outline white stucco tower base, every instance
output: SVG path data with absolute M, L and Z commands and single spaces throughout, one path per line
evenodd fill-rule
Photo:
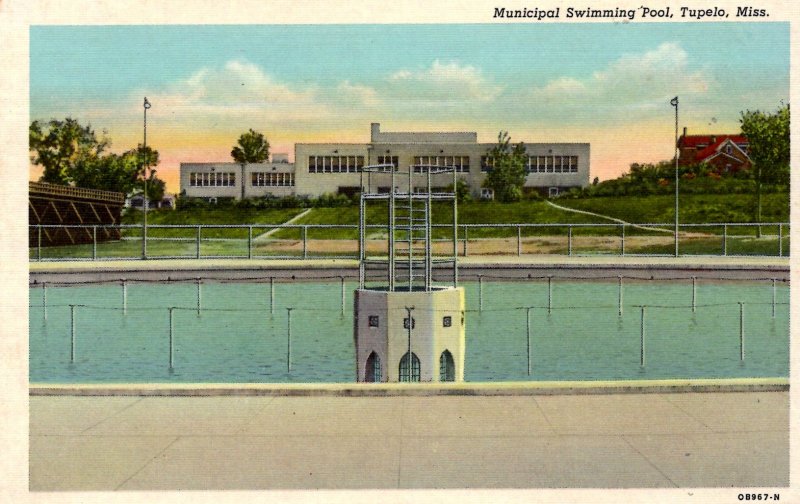
M 357 382 L 381 382 L 418 381 L 424 382 L 464 381 L 465 328 L 464 319 L 465 299 L 463 287 L 433 287 L 432 290 L 394 291 L 362 289 L 355 290 L 354 331 L 356 358 Z M 408 370 L 409 333 L 407 324 L 408 310 L 411 306 L 412 322 L 410 341 L 412 357 L 411 373 L 406 373 L 401 381 L 401 360 L 406 359 L 404 370 Z

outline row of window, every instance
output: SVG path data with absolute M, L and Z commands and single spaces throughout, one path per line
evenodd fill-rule
M 308 169 L 309 173 L 353 173 L 360 172 L 364 165 L 364 156 L 309 156 Z
M 286 187 L 295 185 L 293 173 L 280 173 L 258 172 L 253 172 L 251 175 L 251 184 L 255 187 L 263 187 L 267 186 L 272 187 Z
M 401 358 L 399 364 L 399 382 L 420 382 L 420 361 L 416 354 L 407 352 Z M 451 382 L 455 380 L 455 364 L 452 355 L 448 350 L 444 350 L 440 356 L 439 362 L 440 382 Z M 371 352 L 366 362 L 365 377 L 365 382 L 382 382 L 382 369 L 379 356 L 375 352 Z
M 236 172 L 192 172 L 190 175 L 190 187 L 217 187 L 221 186 L 226 187 L 236 186 Z
M 578 156 L 549 156 L 527 156 L 526 169 L 528 173 L 578 173 Z M 481 156 L 481 171 L 486 172 L 492 171 L 494 164 L 494 159 L 489 156 Z
M 190 187 L 234 187 L 236 184 L 236 176 L 235 172 L 196 172 L 190 173 Z M 252 186 L 283 186 L 287 187 L 295 185 L 293 173 L 281 173 L 253 172 L 251 175 L 251 182 Z
M 368 318 L 368 327 L 375 328 L 380 327 L 380 317 L 377 315 L 369 315 Z M 452 316 L 444 316 L 442 320 L 442 327 L 452 327 Z M 409 318 L 404 318 L 403 326 L 405 330 L 409 328 Z M 415 319 L 412 317 L 410 320 L 411 328 L 414 329 L 415 327 Z
M 469 156 L 414 156 L 414 173 L 421 173 L 425 171 L 420 165 L 424 166 L 428 165 L 431 166 L 454 167 L 457 173 L 458 172 L 464 173 L 469 172 Z

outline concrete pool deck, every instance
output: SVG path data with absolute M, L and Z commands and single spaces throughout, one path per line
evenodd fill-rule
M 622 274 L 640 275 L 646 274 L 654 278 L 687 277 L 719 277 L 748 279 L 763 278 L 789 279 L 790 259 L 785 257 L 713 256 L 683 256 L 679 257 L 637 256 L 493 255 L 459 257 L 459 274 L 461 279 L 474 280 L 480 275 L 504 274 L 510 277 L 541 276 L 594 278 Z M 273 276 L 277 279 L 313 279 L 322 276 L 358 278 L 358 261 L 351 259 L 204 259 L 111 260 L 107 261 L 46 261 L 29 263 L 29 277 L 31 281 L 64 282 L 118 280 L 121 276 L 133 279 L 168 279 L 218 276 L 223 273 L 226 278 L 235 279 L 256 276 Z
M 780 493 L 783 501 L 791 501 L 789 485 L 789 391 L 775 392 L 641 393 L 598 395 L 321 397 L 142 397 L 30 396 L 30 491 L 347 489 L 490 488 L 669 488 L 730 487 L 729 503 L 748 486 Z

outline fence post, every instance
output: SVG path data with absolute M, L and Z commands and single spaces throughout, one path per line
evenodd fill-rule
M 482 279 L 483 275 L 478 275 L 479 289 L 479 311 L 482 312 L 483 308 L 483 283 Z
M 42 289 L 43 317 L 46 322 L 47 319 L 47 289 L 46 282 L 42 282 Z
M 249 226 L 248 227 L 248 259 L 252 259 L 252 246 L 253 230 L 253 226 L 251 225 Z
M 41 261 L 42 260 L 42 256 L 41 252 L 42 248 L 42 229 L 41 225 L 37 225 L 37 261 Z
M 345 300 L 346 296 L 345 289 L 345 280 L 344 276 L 340 276 L 341 282 L 341 315 L 344 316 L 345 312 Z
M 696 311 L 696 277 L 692 275 L 692 312 L 695 313 Z
M 302 257 L 303 259 L 307 259 L 308 255 L 307 250 L 308 252 L 307 245 L 307 230 L 308 226 L 303 224 L 302 229 Z
M 270 277 L 270 314 L 274 316 L 274 299 L 275 295 L 274 284 L 274 277 Z
M 201 304 L 202 298 L 201 285 L 201 281 L 200 277 L 196 277 L 196 293 L 197 309 L 196 307 L 197 312 L 197 316 L 201 316 Z
M 568 225 L 568 255 L 571 256 L 572 254 L 573 245 L 572 242 L 573 242 L 572 237 L 572 225 Z
M 522 243 L 521 230 L 521 226 L 517 224 L 517 255 L 520 256 L 522 255 Z
M 469 228 L 465 226 L 464 229 L 464 243 L 463 256 L 467 258 L 468 252 L 468 230 Z
M 75 311 L 76 305 L 70 305 L 71 329 L 71 335 L 70 358 L 70 362 L 74 363 L 75 359 L 75 355 L 76 325 L 76 318 Z
M 620 224 L 621 234 L 621 255 L 624 256 L 625 254 L 625 224 L 623 223 L 624 224 Z
M 727 224 L 723 224 L 723 256 L 727 256 L 727 232 L 728 228 Z
M 531 374 L 531 333 L 530 335 L 531 328 L 531 324 L 530 315 L 531 307 L 526 307 L 526 328 L 527 350 L 527 373 L 529 377 Z
M 745 357 L 745 353 L 744 340 L 745 336 L 744 331 L 744 303 L 739 301 L 739 329 L 740 351 L 740 361 L 744 361 Z
M 122 280 L 122 300 L 123 314 L 126 315 L 127 313 L 127 281 L 124 277 Z
M 623 316 L 623 280 L 622 275 L 618 275 L 618 316 L 621 317 Z
M 776 313 L 776 279 L 772 278 L 772 309 L 771 316 L 774 320 Z
M 200 260 L 201 254 L 201 227 L 199 224 L 196 228 L 196 258 Z
M 640 367 L 644 368 L 646 364 L 645 349 L 645 339 L 646 335 L 645 328 L 645 312 L 646 306 L 642 305 L 641 308 L 641 318 L 640 341 Z
M 782 230 L 782 223 L 778 223 L 778 239 L 779 257 L 783 257 L 782 248 L 783 235 Z
M 173 370 L 174 364 L 174 336 L 173 313 L 174 307 L 170 307 L 169 309 L 169 368 Z
M 287 372 L 290 373 L 291 371 L 291 313 L 293 308 L 287 306 Z
M 92 257 L 93 261 L 97 259 L 97 227 L 95 224 L 93 227 L 93 234 L 92 232 L 93 238 Z

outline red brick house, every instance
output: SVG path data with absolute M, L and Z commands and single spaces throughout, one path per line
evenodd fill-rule
M 720 173 L 733 172 L 751 168 L 751 161 L 748 155 L 748 139 L 742 135 L 719 134 L 699 135 L 687 135 L 687 128 L 684 128 L 683 134 L 678 140 L 679 156 L 679 166 L 688 166 L 704 162 L 714 167 Z

